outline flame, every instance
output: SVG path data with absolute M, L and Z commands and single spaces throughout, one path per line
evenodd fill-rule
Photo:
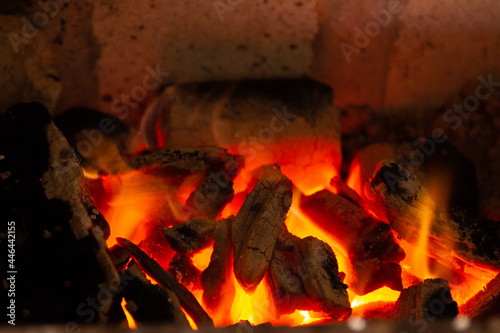
M 348 186 L 356 192 L 360 197 L 364 198 L 364 185 L 362 181 L 361 170 L 361 164 L 358 156 L 357 158 L 354 158 L 351 164 L 348 177 L 346 182 Z
M 133 317 L 127 309 L 126 306 L 126 302 L 125 298 L 122 298 L 121 305 L 122 308 L 125 314 L 129 329 L 137 329 L 137 326 L 135 321 Z
M 383 287 L 372 292 L 362 296 L 356 296 L 351 302 L 351 306 L 354 308 L 358 307 L 358 306 L 374 302 L 384 301 L 389 302 L 394 302 L 398 299 L 400 292 L 391 289 L 387 287 Z

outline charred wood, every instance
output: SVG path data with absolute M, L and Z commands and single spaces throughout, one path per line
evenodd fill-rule
M 136 261 L 144 272 L 157 282 L 174 293 L 177 297 L 181 305 L 198 327 L 205 326 L 209 326 L 213 327 L 213 321 L 203 309 L 195 298 L 184 286 L 177 282 L 175 278 L 168 273 L 153 259 L 152 259 L 134 244 L 126 239 L 120 238 L 116 238 L 119 245 L 123 246 Z
M 117 271 L 122 271 L 130 260 L 130 256 L 126 250 L 122 247 L 118 245 L 115 245 L 110 248 L 109 249 L 109 255 L 111 260 Z
M 245 200 L 232 225 L 232 240 L 234 248 L 233 252 L 235 277 L 243 288 L 248 291 L 254 290 L 262 279 L 267 271 L 272 254 L 276 244 L 278 235 L 282 227 L 292 200 L 292 182 L 282 175 L 278 165 L 268 166 L 266 171 L 257 184 Z
M 190 256 L 177 253 L 172 259 L 169 264 L 167 272 L 174 276 L 179 283 L 191 289 L 200 289 L 200 279 L 201 273 L 199 269 L 195 267 Z
M 305 310 L 319 310 L 307 293 L 293 261 L 292 254 L 289 252 L 275 250 L 271 259 L 268 272 L 266 279 L 267 285 L 273 301 L 273 315 L 278 318 L 283 314 L 292 314 L 296 309 Z
M 99 293 L 113 294 L 119 286 L 118 275 L 109 257 L 104 238 L 106 233 L 94 222 L 89 213 L 95 208 L 82 182 L 82 172 L 74 153 L 64 137 L 51 120 L 47 110 L 39 103 L 23 103 L 14 106 L 0 117 L 0 201 L 2 205 L 2 215 L 5 222 L 3 233 L 7 233 L 7 220 L 10 228 L 15 227 L 16 256 L 13 270 L 23 272 L 16 278 L 16 289 L 23 291 L 16 294 L 17 323 L 73 322 L 83 322 L 85 318 L 79 315 L 76 310 L 81 303 Z M 93 323 L 103 323 L 110 322 L 108 315 L 115 308 L 110 296 L 96 307 L 94 316 L 89 320 Z M 0 266 L 8 268 L 5 257 L 0 259 Z
M 453 256 L 459 261 L 471 261 L 480 266 L 492 268 L 500 268 L 500 247 L 498 241 L 500 233 L 500 224 L 485 218 L 471 216 L 465 212 L 451 211 L 437 207 L 431 198 L 426 188 L 421 185 L 419 179 L 395 162 L 387 162 L 380 163 L 373 177 L 366 185 L 365 191 L 368 198 L 375 204 L 383 208 L 387 218 L 393 229 L 399 233 L 400 237 L 411 243 L 416 244 L 421 236 L 421 221 L 424 216 L 430 221 L 429 240 L 429 255 L 439 261 L 439 258 L 449 256 L 451 251 Z
M 137 155 L 124 157 L 122 161 L 118 161 L 109 164 L 107 170 L 101 170 L 102 173 L 109 174 L 118 174 L 128 169 L 141 170 L 149 174 L 174 175 L 183 178 L 189 175 L 196 174 L 208 175 L 212 172 L 217 172 L 222 171 L 229 179 L 233 179 L 238 173 L 243 166 L 243 160 L 240 156 L 228 154 L 226 149 L 218 147 L 199 147 L 197 148 L 167 149 L 162 149 L 155 151 L 143 151 Z M 127 164 L 124 170 L 123 160 Z
M 193 191 L 187 200 L 185 205 L 186 211 L 186 219 L 192 219 L 198 217 L 213 219 L 216 219 L 226 204 L 232 200 L 234 196 L 233 184 L 227 173 L 221 171 L 212 174 L 199 186 Z
M 452 298 L 448 282 L 443 279 L 427 279 L 416 285 L 403 289 L 394 307 L 393 319 L 404 321 L 412 320 L 414 321 L 423 319 L 427 320 L 442 319 L 451 319 L 458 315 L 458 308 L 457 304 Z
M 486 285 L 483 290 L 480 291 L 459 308 L 460 314 L 465 315 L 471 318 L 479 318 L 481 319 L 486 318 L 489 316 L 498 316 L 500 313 L 500 273 Z
M 191 254 L 209 246 L 213 241 L 213 235 L 218 221 L 204 218 L 197 218 L 173 227 L 163 229 L 163 235 L 172 248 L 179 253 L 184 254 Z
M 343 283 L 339 273 L 337 260 L 330 246 L 324 242 L 314 237 L 309 236 L 298 241 L 292 253 L 294 262 L 305 289 L 308 295 L 313 301 L 317 302 L 321 311 L 334 318 L 344 319 L 351 315 L 351 309 L 347 293 L 347 286 Z
M 182 310 L 179 301 L 173 292 L 162 286 L 151 284 L 147 279 L 136 263 L 132 262 L 126 270 L 121 273 L 123 281 L 127 281 L 124 290 L 124 295 L 126 302 L 125 308 L 133 315 L 135 321 L 140 325 L 167 323 L 175 326 L 184 327 L 190 327 L 189 323 Z
M 344 188 L 340 193 L 348 193 L 348 199 L 325 190 L 316 193 L 301 200 L 301 210 L 326 232 L 333 236 L 346 251 L 353 265 L 355 274 L 352 285 L 353 289 L 361 296 L 385 285 L 396 290 L 402 290 L 401 269 L 399 262 L 404 259 L 405 254 L 401 247 L 396 243 L 389 225 L 375 218 L 357 203 L 361 200 L 354 191 L 349 191 Z
M 229 313 L 232 305 L 235 294 L 235 288 L 232 276 L 233 259 L 232 254 L 231 225 L 235 217 L 230 217 L 220 221 L 217 226 L 214 233 L 214 246 L 209 265 L 203 272 L 201 276 L 201 282 L 203 289 L 203 301 L 206 306 L 215 313 Z

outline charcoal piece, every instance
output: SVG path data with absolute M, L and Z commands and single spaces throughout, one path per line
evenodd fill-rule
M 168 324 L 181 327 L 190 327 L 189 323 L 182 310 L 179 301 L 173 292 L 162 286 L 151 284 L 147 279 L 136 263 L 132 262 L 126 270 L 121 273 L 123 281 L 128 281 L 124 287 L 124 295 L 126 302 L 125 308 L 130 312 L 137 324 L 141 325 L 160 324 Z
M 393 319 L 404 321 L 412 320 L 413 321 L 420 320 L 451 319 L 458 315 L 458 308 L 457 304 L 452 298 L 448 282 L 443 279 L 427 279 L 416 285 L 403 289 L 395 305 L 393 315 Z
M 163 235 L 174 250 L 182 254 L 191 254 L 209 246 L 213 241 L 213 235 L 218 221 L 204 218 L 195 218 L 179 225 L 163 229 Z
M 116 238 L 119 245 L 123 246 L 136 261 L 144 272 L 161 285 L 170 290 L 177 296 L 182 307 L 194 321 L 198 327 L 205 326 L 213 327 L 213 321 L 203 309 L 193 295 L 182 285 L 176 281 L 176 279 L 169 274 L 153 259 L 146 254 L 134 244 L 128 240 L 123 238 Z
M 243 288 L 248 291 L 254 290 L 262 279 L 266 272 L 281 229 L 292 201 L 292 182 L 281 174 L 280 166 L 274 165 L 266 168 L 266 171 L 257 184 L 245 200 L 232 225 L 232 238 L 234 249 L 233 253 L 235 277 Z
M 271 259 L 268 273 L 266 279 L 269 291 L 273 301 L 273 315 L 278 318 L 284 314 L 291 314 L 297 309 L 310 311 L 315 310 L 320 310 L 316 303 L 309 297 L 306 291 L 293 261 L 292 254 L 289 252 L 275 250 Z
M 109 250 L 109 255 L 111 260 L 117 271 L 119 271 L 123 270 L 130 259 L 130 256 L 126 250 L 122 247 L 118 245 L 113 245 Z
M 471 298 L 464 304 L 460 306 L 459 310 L 460 314 L 465 315 L 472 319 L 484 319 L 493 316 L 498 316 L 500 313 L 500 272 L 496 277 L 489 282 L 484 288 Z
M 233 184 L 227 173 L 221 171 L 212 174 L 199 186 L 193 191 L 187 200 L 185 206 L 187 219 L 192 219 L 198 217 L 213 219 L 216 219 L 226 204 L 232 200 L 234 196 Z
M 306 291 L 310 298 L 317 303 L 321 311 L 334 318 L 342 320 L 350 316 L 352 310 L 348 299 L 347 290 L 347 285 L 343 284 L 338 269 L 338 264 L 334 253 L 329 245 L 314 237 L 310 236 L 303 239 L 298 240 L 292 253 L 297 270 Z
M 82 172 L 73 151 L 62 134 L 54 124 L 45 108 L 40 103 L 22 103 L 14 106 L 0 116 L 0 201 L 2 205 L 3 235 L 9 235 L 5 240 L 15 240 L 15 260 L 9 263 L 7 255 L 0 257 L 0 267 L 19 272 L 15 277 L 16 324 L 67 322 L 110 323 L 116 321 L 108 316 L 115 308 L 116 303 L 110 296 L 96 307 L 92 317 L 80 313 L 76 310 L 89 299 L 95 298 L 99 294 L 115 295 L 119 284 L 118 275 L 109 257 L 104 239 L 105 233 L 98 225 L 93 223 L 89 212 L 94 209 L 93 203 L 82 183 Z
M 360 295 L 366 294 L 383 286 L 387 286 L 396 290 L 402 290 L 401 269 L 399 262 L 404 259 L 405 254 L 401 247 L 396 243 L 389 225 L 377 219 L 357 204 L 360 200 L 354 192 L 349 193 L 348 199 L 327 190 L 323 190 L 310 196 L 303 197 L 301 201 L 301 210 L 326 232 L 332 236 L 346 251 L 354 268 L 354 274 L 352 288 Z M 347 189 L 342 190 L 346 193 Z
M 214 237 L 214 246 L 209 265 L 203 272 L 201 276 L 201 282 L 203 289 L 203 301 L 206 306 L 215 313 L 229 313 L 232 305 L 235 294 L 235 288 L 232 276 L 232 266 L 233 262 L 232 253 L 231 226 L 235 216 L 232 216 L 219 222 L 215 230 Z
M 200 289 L 200 279 L 201 273 L 199 269 L 195 267 L 190 256 L 177 253 L 172 259 L 169 263 L 168 273 L 175 277 L 178 282 L 183 285 L 190 288 L 192 290 Z
M 244 165 L 243 159 L 240 156 L 227 153 L 227 150 L 219 147 L 200 147 L 196 148 L 166 149 L 163 148 L 155 151 L 144 151 L 138 154 L 122 157 L 128 168 L 124 170 L 122 161 L 118 161 L 109 163 L 106 169 L 101 171 L 101 173 L 108 174 L 118 174 L 124 172 L 128 172 L 128 169 L 139 170 L 149 174 L 162 175 L 171 178 L 175 178 L 184 179 L 188 176 L 195 174 L 208 176 L 210 173 L 223 172 L 225 176 L 230 179 L 234 179 Z

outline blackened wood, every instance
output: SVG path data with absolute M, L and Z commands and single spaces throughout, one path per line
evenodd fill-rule
M 52 322 L 105 323 L 109 322 L 108 314 L 114 309 L 113 297 L 119 285 L 118 275 L 108 255 L 103 232 L 99 226 L 93 223 L 89 213 L 92 209 L 93 204 L 82 183 L 82 172 L 73 151 L 62 134 L 52 122 L 46 109 L 39 103 L 23 103 L 14 106 L 0 117 L 0 198 L 5 229 L 1 231 L 6 233 L 7 221 L 15 222 L 16 260 L 13 269 L 23 273 L 16 276 L 16 324 Z M 89 299 L 95 299 L 97 295 L 109 295 L 93 309 L 92 316 L 76 310 Z M 5 256 L 0 259 L 0 266 L 8 268 Z
M 356 274 L 353 278 L 352 287 L 360 295 L 364 295 L 385 285 L 396 290 L 402 290 L 401 269 L 399 263 L 405 257 L 405 253 L 395 240 L 389 225 L 375 218 L 362 207 L 357 204 L 361 199 L 357 197 L 356 193 L 343 189 L 343 193 L 349 193 L 349 200 L 326 189 L 307 197 L 303 197 L 301 201 L 301 210 L 326 232 L 332 236 L 347 252 Z
M 193 191 L 187 200 L 185 206 L 187 219 L 192 219 L 198 217 L 202 217 L 212 219 L 216 219 L 224 207 L 233 199 L 234 195 L 233 184 L 226 172 L 221 171 L 212 174 L 200 185 Z
M 122 272 L 122 276 L 129 275 L 122 279 L 127 281 L 127 285 L 124 288 L 124 295 L 126 302 L 125 308 L 130 312 L 137 324 L 141 325 L 156 324 L 169 324 L 180 327 L 190 327 L 189 323 L 182 310 L 179 301 L 174 293 L 160 285 L 152 285 L 146 278 L 134 261 L 126 270 Z
M 231 227 L 234 217 L 232 216 L 219 222 L 215 230 L 214 237 L 214 246 L 209 265 L 203 272 L 201 276 L 201 282 L 203 289 L 203 301 L 206 306 L 215 313 L 229 313 L 234 300 L 235 292 L 232 270 L 233 265 L 231 231 Z
M 431 257 L 437 259 L 450 256 L 450 254 L 460 261 L 471 261 L 479 266 L 491 268 L 500 268 L 500 246 L 498 240 L 500 233 L 500 224 L 485 218 L 472 216 L 466 212 L 453 210 L 449 211 L 440 207 L 436 207 L 426 188 L 422 186 L 418 178 L 397 163 L 387 161 L 380 164 L 371 179 L 366 185 L 366 196 L 376 205 L 382 207 L 393 229 L 399 233 L 400 237 L 411 243 L 416 244 L 421 236 L 421 220 L 426 215 L 430 223 L 428 252 Z
M 272 307 L 274 316 L 278 317 L 284 314 L 292 314 L 296 309 L 305 310 L 319 310 L 319 303 L 315 303 L 308 295 L 298 274 L 290 252 L 275 250 L 271 259 L 268 272 L 266 279 L 267 285 L 273 301 Z
M 126 250 L 122 247 L 118 245 L 115 245 L 110 248 L 109 249 L 109 255 L 111 260 L 117 271 L 119 271 L 123 270 L 130 259 L 130 256 Z
M 245 200 L 232 225 L 232 232 L 234 267 L 235 276 L 242 287 L 248 291 L 254 290 L 262 279 L 267 270 L 277 239 L 292 201 L 292 182 L 282 175 L 278 165 L 267 166 L 266 171 L 252 191 Z
M 313 301 L 317 302 L 320 309 L 325 313 L 334 318 L 344 319 L 351 315 L 351 309 L 347 292 L 347 286 L 343 283 L 339 274 L 338 265 L 335 255 L 329 245 L 315 237 L 309 236 L 297 242 L 292 253 L 294 262 L 305 289 L 308 295 Z
M 169 263 L 168 273 L 175 277 L 178 282 L 192 290 L 200 289 L 200 281 L 201 271 L 195 267 L 190 256 L 177 253 L 172 259 Z
M 126 249 L 129 253 L 137 262 L 140 266 L 142 270 L 158 283 L 170 290 L 177 296 L 181 305 L 196 324 L 198 327 L 205 326 L 209 326 L 213 327 L 213 321 L 203 309 L 193 295 L 182 285 L 176 281 L 176 279 L 166 272 L 155 260 L 151 258 L 141 250 L 134 244 L 128 240 L 123 238 L 117 238 L 117 242 Z
M 470 318 L 479 318 L 483 319 L 492 316 L 498 316 L 500 313 L 500 273 L 486 285 L 483 290 L 480 291 L 474 296 L 470 299 L 464 304 L 460 306 L 459 310 L 460 314 L 468 316 Z
M 182 254 L 188 254 L 196 252 L 210 245 L 213 241 L 213 234 L 217 225 L 217 221 L 211 219 L 201 218 L 196 218 L 179 225 L 163 229 L 163 235 L 174 250 Z
M 416 285 L 403 289 L 395 305 L 394 310 L 393 319 L 401 321 L 406 321 L 410 320 L 414 321 L 424 319 L 428 320 L 443 319 L 451 319 L 458 315 L 458 308 L 457 304 L 452 298 L 448 282 L 443 279 L 427 279 Z
M 155 174 L 185 176 L 193 174 L 203 174 L 207 175 L 211 172 L 223 171 L 232 179 L 237 175 L 239 171 L 243 166 L 243 160 L 240 156 L 228 154 L 227 150 L 219 147 L 200 147 L 196 148 L 168 149 L 162 149 L 155 151 L 144 151 L 137 155 L 124 157 L 124 161 L 128 167 L 134 170 L 141 170 L 150 174 Z M 116 163 L 111 163 L 104 172 L 111 174 L 117 174 L 128 170 L 123 170 L 123 165 L 121 161 L 116 161 Z

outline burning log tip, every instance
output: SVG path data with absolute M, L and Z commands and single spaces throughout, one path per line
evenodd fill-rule
M 203 326 L 213 326 L 213 321 L 203 309 L 193 295 L 189 291 L 162 268 L 155 260 L 151 258 L 132 242 L 124 238 L 117 237 L 116 240 L 118 244 L 126 249 L 129 253 L 137 262 L 141 266 L 142 270 L 164 287 L 172 291 L 178 298 L 181 305 L 195 322 L 198 327 Z

